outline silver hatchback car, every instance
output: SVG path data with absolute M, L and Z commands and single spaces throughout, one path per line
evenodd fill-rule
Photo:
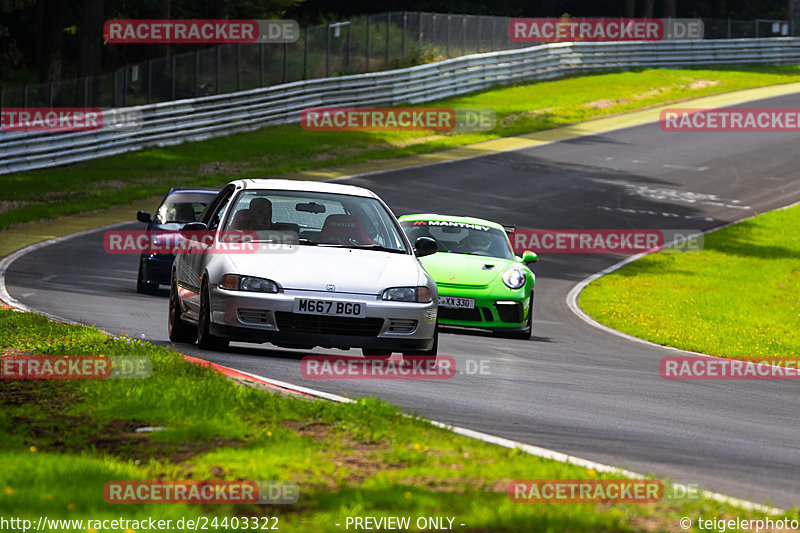
M 192 252 L 178 252 L 172 268 L 168 327 L 171 341 L 193 343 L 196 339 L 200 348 L 225 349 L 230 341 L 270 342 L 278 346 L 309 349 L 316 346 L 345 349 L 360 348 L 366 356 L 388 356 L 397 351 L 407 356 L 435 357 L 438 344 L 437 313 L 438 288 L 416 258 L 436 252 L 436 242 L 422 237 L 412 245 L 386 204 L 371 191 L 350 185 L 275 179 L 249 179 L 230 182 L 208 206 L 198 222 L 185 225 L 182 231 L 184 238 L 198 245 Z M 226 243 L 239 231 L 248 238 L 247 252 Z

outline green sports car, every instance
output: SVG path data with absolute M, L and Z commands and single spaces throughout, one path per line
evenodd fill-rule
M 433 214 L 415 214 L 398 217 L 401 225 L 412 243 L 419 237 L 430 237 L 436 241 L 439 252 L 419 258 L 425 270 L 433 277 L 439 288 L 438 324 L 486 329 L 514 338 L 529 339 L 531 335 L 535 276 L 528 265 L 538 260 L 536 253 L 526 251 L 521 258 L 515 255 L 508 236 L 502 225 L 479 218 L 446 216 Z

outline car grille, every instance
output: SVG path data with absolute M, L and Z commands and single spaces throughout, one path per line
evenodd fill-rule
M 300 314 L 287 312 L 276 312 L 275 316 L 278 329 L 283 332 L 337 335 L 364 336 L 378 336 L 384 323 L 382 318 L 359 318 Z
M 388 328 L 388 332 L 393 333 L 409 333 L 413 332 L 416 328 L 417 324 L 417 320 L 391 320 Z
M 458 309 L 439 307 L 438 314 L 439 319 L 449 320 L 468 321 L 478 322 L 482 321 L 482 316 L 479 308 L 467 309 Z
M 524 311 L 523 305 L 518 302 L 503 304 L 497 302 L 496 306 L 499 318 L 502 322 L 511 323 L 519 323 L 523 321 Z
M 271 322 L 268 311 L 253 309 L 238 309 L 238 316 L 241 322 L 250 323 L 262 324 Z

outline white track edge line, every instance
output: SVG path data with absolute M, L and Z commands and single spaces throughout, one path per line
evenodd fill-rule
M 566 304 L 570 311 L 586 323 L 598 329 L 627 340 L 666 350 L 689 354 L 696 356 L 718 359 L 726 359 L 720 357 L 658 344 L 644 339 L 627 334 L 604 325 L 597 321 L 582 310 L 578 304 L 579 296 L 583 289 L 592 282 L 625 266 L 649 254 L 658 252 L 658 250 L 653 250 L 636 254 L 626 258 L 600 271 L 588 276 L 573 286 L 566 296 Z M 694 234 L 690 237 L 709 234 L 745 221 L 750 220 L 761 214 L 788 209 L 800 205 L 800 201 L 762 213 L 757 213 L 745 218 L 714 228 Z M 774 365 L 766 365 L 772 367 Z
M 647 476 L 628 470 L 600 463 L 537 446 L 524 443 L 474 430 L 423 418 L 427 422 L 436 427 L 447 430 L 465 437 L 510 449 L 518 449 L 530 455 L 573 465 L 601 472 L 615 474 L 634 479 L 649 479 Z M 330 393 L 296 385 L 236 369 L 230 369 L 267 384 L 301 392 L 305 394 L 343 403 L 355 403 L 354 399 Z M 756 503 L 715 492 L 703 490 L 702 496 L 718 502 L 733 505 L 747 510 L 761 512 L 775 515 L 784 514 L 785 510 Z M 679 483 L 671 483 L 671 486 L 676 487 L 688 492 L 689 487 Z

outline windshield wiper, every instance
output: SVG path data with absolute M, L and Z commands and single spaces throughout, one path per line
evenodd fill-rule
M 407 252 L 402 249 L 384 247 L 384 246 L 379 244 L 373 243 L 374 244 L 360 245 L 345 245 L 344 247 L 348 248 L 357 249 L 365 249 L 381 251 L 404 254 Z

